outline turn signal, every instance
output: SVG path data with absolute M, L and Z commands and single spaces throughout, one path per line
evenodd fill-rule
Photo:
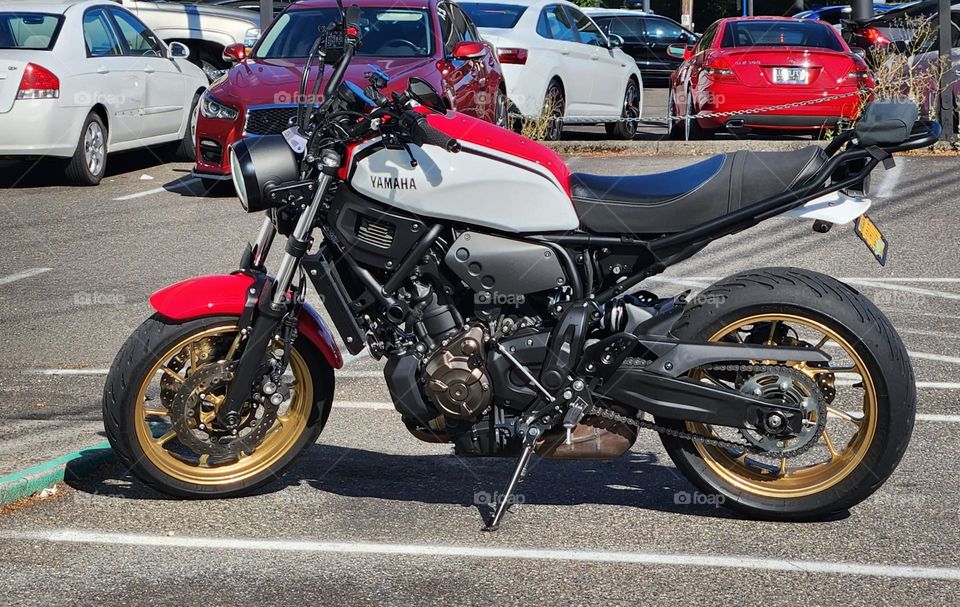
M 60 83 L 58 78 L 49 70 L 33 63 L 29 63 L 25 68 L 17 94 L 17 99 L 55 99 L 60 97 Z
M 499 60 L 501 64 L 514 64 L 523 65 L 527 62 L 528 50 L 519 48 L 498 48 L 497 51 Z

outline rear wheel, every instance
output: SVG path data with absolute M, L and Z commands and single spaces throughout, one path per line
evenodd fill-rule
M 687 141 L 711 138 L 714 134 L 713 130 L 702 127 L 694 116 L 697 114 L 694 107 L 692 91 L 688 89 L 686 95 L 686 99 L 684 116 L 681 121 L 683 128 L 682 133 L 683 139 Z
M 884 315 L 857 291 L 829 277 L 805 270 L 777 268 L 747 272 L 724 280 L 705 290 L 678 321 L 673 332 L 682 340 L 697 340 L 760 343 L 820 348 L 833 358 L 822 366 L 795 362 L 757 361 L 747 369 L 699 369 L 691 376 L 774 401 L 810 404 L 802 433 L 793 439 L 775 439 L 753 431 L 658 419 L 659 423 L 675 429 L 763 449 L 762 456 L 740 447 L 710 445 L 662 434 L 663 444 L 677 466 L 699 490 L 715 495 L 727 507 L 753 516 L 783 520 L 816 519 L 850 507 L 867 498 L 892 474 L 907 447 L 914 422 L 916 396 L 913 372 L 903 343 Z
M 544 132 L 544 139 L 548 141 L 557 141 L 561 139 L 563 128 L 563 119 L 565 111 L 565 99 L 563 90 L 559 83 L 555 80 L 550 83 L 545 97 L 543 115 L 547 122 Z
M 494 108 L 494 123 L 498 126 L 505 128 L 507 128 L 509 123 L 508 106 L 509 102 L 506 94 L 504 90 L 498 88 L 495 99 Z
M 195 498 L 219 498 L 243 495 L 278 478 L 299 454 L 315 442 L 328 416 L 333 388 L 333 369 L 302 335 L 294 344 L 287 370 L 273 393 L 282 395 L 276 403 L 262 396 L 245 402 L 241 411 L 241 422 L 236 434 L 222 427 L 216 419 L 217 409 L 222 405 L 233 376 L 230 351 L 237 333 L 237 318 L 207 318 L 176 324 L 155 316 L 144 322 L 123 346 L 111 368 L 105 386 L 103 410 L 106 433 L 121 462 L 146 484 L 172 496 Z
M 98 185 L 104 176 L 108 151 L 108 130 L 98 114 L 91 112 L 87 117 L 82 128 L 80 137 L 76 151 L 65 168 L 65 174 L 70 181 L 76 184 L 89 186 Z
M 640 105 L 641 101 L 640 89 L 636 82 L 631 79 L 628 83 L 625 91 L 621 116 L 623 120 L 619 122 L 605 124 L 605 129 L 608 136 L 614 137 L 624 140 L 632 140 L 636 135 L 638 128 L 641 111 Z

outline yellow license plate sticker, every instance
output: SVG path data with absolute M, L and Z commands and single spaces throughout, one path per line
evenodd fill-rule
M 874 222 L 865 214 L 858 218 L 855 224 L 855 232 L 860 239 L 864 242 L 881 266 L 885 265 L 889 249 L 887 241 Z

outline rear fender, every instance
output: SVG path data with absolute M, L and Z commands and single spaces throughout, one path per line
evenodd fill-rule
M 228 275 L 212 275 L 189 279 L 162 289 L 153 294 L 149 301 L 154 310 L 165 318 L 176 321 L 186 321 L 209 316 L 241 316 L 255 283 L 255 279 L 248 274 L 236 273 Z M 331 332 L 317 312 L 310 305 L 304 304 L 297 330 L 319 349 L 332 368 L 337 369 L 343 367 L 343 358 Z
M 802 205 L 783 214 L 784 216 L 817 221 L 817 220 L 842 225 L 850 223 L 868 211 L 872 203 L 869 198 L 848 196 L 838 191 L 811 200 Z

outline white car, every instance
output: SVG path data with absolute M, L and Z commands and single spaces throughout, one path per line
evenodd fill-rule
M 468 0 L 457 4 L 466 11 L 477 26 L 481 36 L 496 46 L 506 82 L 508 95 L 516 112 L 527 118 L 549 115 L 555 116 L 546 132 L 546 139 L 559 140 L 564 123 L 594 124 L 605 123 L 609 135 L 631 140 L 636 133 L 642 107 L 642 78 L 634 60 L 618 48 L 623 42 L 619 37 L 608 37 L 575 4 L 562 0 Z
M 66 175 L 77 184 L 97 185 L 105 173 L 107 153 L 172 142 L 178 146 L 179 155 L 186 160 L 195 159 L 194 131 L 196 106 L 208 83 L 203 71 L 188 61 L 189 50 L 179 42 L 167 46 L 135 16 L 116 3 L 101 0 L 24 2 L 17 0 L 0 0 L 0 134 L 0 157 L 57 157 L 68 159 Z

